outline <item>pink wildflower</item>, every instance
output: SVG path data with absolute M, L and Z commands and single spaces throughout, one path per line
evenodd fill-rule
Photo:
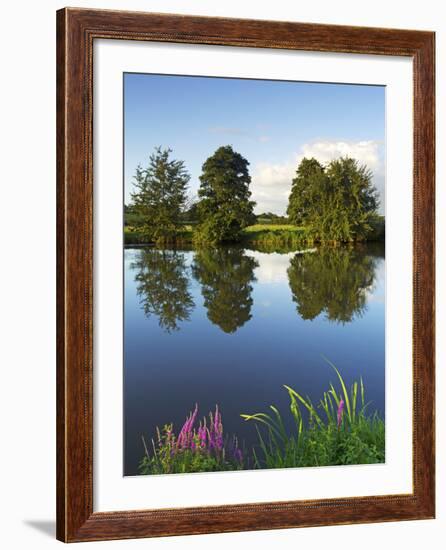
M 341 424 L 343 415 L 344 407 L 344 401 L 341 397 L 337 411 L 337 424 L 339 430 Z

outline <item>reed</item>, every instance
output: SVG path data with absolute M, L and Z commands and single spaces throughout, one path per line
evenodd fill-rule
M 289 386 L 284 386 L 290 398 L 289 412 L 291 416 L 291 430 L 286 428 L 282 415 L 275 406 L 271 404 L 269 413 L 241 414 L 243 419 L 255 423 L 258 437 L 258 446 L 253 451 L 255 468 L 278 468 L 381 463 L 385 460 L 385 424 L 376 411 L 368 415 L 367 410 L 369 404 L 365 400 L 365 390 L 362 378 L 354 382 L 348 390 L 340 371 L 326 358 L 336 374 L 339 386 L 338 391 L 331 382 L 329 388 L 323 395 L 318 404 L 314 405 L 308 396 L 304 396 Z

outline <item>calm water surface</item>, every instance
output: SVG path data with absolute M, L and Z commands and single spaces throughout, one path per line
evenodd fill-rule
M 125 248 L 124 412 L 125 440 L 124 474 L 138 474 L 137 466 L 143 455 L 142 433 L 149 442 L 158 426 L 173 422 L 178 432 L 187 415 L 197 402 L 202 417 L 218 403 L 222 412 L 224 429 L 227 434 L 237 434 L 248 448 L 257 443 L 254 425 L 243 421 L 239 414 L 265 411 L 273 403 L 286 413 L 289 402 L 282 384 L 286 384 L 317 401 L 336 377 L 321 355 L 335 363 L 349 384 L 362 375 L 366 389 L 366 399 L 373 401 L 369 410 L 377 409 L 384 417 L 385 283 L 384 247 L 375 244 L 352 248 L 323 248 L 308 252 L 269 253 L 238 248 L 220 248 L 200 251 L 158 250 L 151 248 Z

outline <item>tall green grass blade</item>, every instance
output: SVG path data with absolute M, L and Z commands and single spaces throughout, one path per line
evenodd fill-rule
M 287 434 L 280 414 L 278 410 L 275 406 L 271 405 L 270 406 L 271 410 L 273 411 L 276 416 L 278 429 L 279 433 L 281 434 L 284 441 L 288 439 L 288 435 Z
M 336 422 L 336 415 L 332 400 L 332 394 L 331 396 L 330 392 L 326 392 L 327 397 L 330 409 L 330 411 L 333 423 L 334 422 Z
M 301 415 L 299 406 L 293 393 L 287 390 L 290 398 L 291 403 L 290 404 L 290 410 L 297 426 L 299 426 L 299 424 L 301 419 Z
M 316 422 L 320 425 L 323 424 L 323 423 L 314 407 L 309 399 L 308 400 L 301 396 L 300 394 L 290 387 L 286 385 L 284 385 L 288 392 L 293 394 L 307 409 L 310 413 L 311 416 L 315 418 Z
M 338 409 L 340 401 L 340 397 L 338 396 L 336 391 L 332 384 L 330 382 L 330 392 L 332 395 L 335 401 L 336 406 Z
M 355 381 L 352 387 L 352 418 L 353 422 L 355 422 L 356 410 L 357 399 L 358 383 Z
M 271 414 L 261 413 L 253 415 L 240 415 L 246 420 L 255 420 L 255 426 L 258 436 L 259 445 L 253 455 L 256 467 L 277 468 L 286 467 L 319 466 L 339 464 L 364 464 L 382 462 L 385 458 L 385 424 L 376 411 L 372 416 L 364 413 L 370 402 L 365 403 L 365 392 L 362 376 L 358 381 L 354 381 L 348 391 L 340 372 L 331 362 L 327 360 L 337 374 L 341 386 L 339 394 L 332 383 L 315 406 L 310 398 L 299 393 L 289 386 L 284 386 L 288 393 L 290 400 L 289 408 L 296 427 L 296 432 L 288 436 L 280 411 L 274 405 L 270 406 Z M 341 399 L 345 401 L 344 429 L 337 430 L 337 414 Z M 309 414 L 309 421 L 304 421 L 302 405 Z M 361 399 L 361 407 L 357 404 Z
M 352 419 L 350 401 L 348 392 L 346 386 L 342 377 L 340 373 L 334 364 L 328 359 L 324 356 L 322 356 L 332 367 L 335 371 L 336 372 L 342 387 L 345 402 L 350 423 L 352 423 Z
M 245 421 L 253 420 L 261 423 L 266 425 L 269 429 L 277 434 L 277 436 L 282 437 L 279 430 L 270 416 L 264 413 L 257 413 L 253 415 L 241 414 L 240 416 L 245 419 Z

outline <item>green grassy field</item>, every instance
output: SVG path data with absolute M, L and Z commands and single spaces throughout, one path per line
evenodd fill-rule
M 280 225 L 270 224 L 255 224 L 244 229 L 242 243 L 263 244 L 269 245 L 280 244 L 297 244 L 304 241 L 306 232 L 304 228 L 294 226 L 285 224 Z M 150 244 L 144 238 L 142 232 L 132 226 L 128 225 L 124 227 L 124 240 L 126 245 L 139 244 Z M 178 235 L 177 240 L 178 243 L 192 243 L 193 227 L 190 225 L 184 225 Z
M 130 225 L 126 225 L 124 228 L 124 245 L 133 245 L 154 244 L 146 239 L 141 231 Z M 179 232 L 175 240 L 176 244 L 186 244 L 192 242 L 193 230 L 191 225 L 184 225 Z
M 264 246 L 271 248 L 283 246 L 298 246 L 309 241 L 307 231 L 304 227 L 300 227 L 287 224 L 276 225 L 274 224 L 256 224 L 245 228 L 243 242 L 249 245 L 250 244 Z
M 244 229 L 241 244 L 258 246 L 267 248 L 271 250 L 280 247 L 293 247 L 303 245 L 309 245 L 313 244 L 313 240 L 308 236 L 308 230 L 304 227 L 300 227 L 289 224 L 254 224 Z M 130 225 L 124 226 L 124 241 L 126 245 L 145 244 L 153 244 L 144 239 L 142 232 Z M 188 244 L 192 243 L 193 233 L 193 226 L 185 223 L 182 227 L 175 241 L 178 244 Z M 378 222 L 368 240 L 376 241 L 384 240 L 384 220 Z

